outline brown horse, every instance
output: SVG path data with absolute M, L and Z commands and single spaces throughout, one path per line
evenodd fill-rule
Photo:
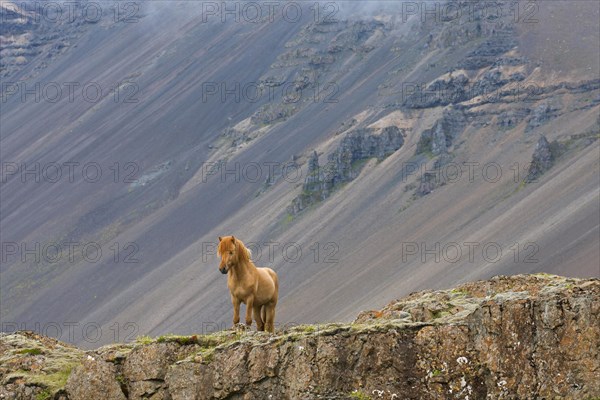
M 233 236 L 219 237 L 218 254 L 221 258 L 219 269 L 221 273 L 228 274 L 228 287 L 230 291 L 234 310 L 233 323 L 235 327 L 239 322 L 240 303 L 246 304 L 246 312 L 245 321 L 248 326 L 252 326 L 252 311 L 256 321 L 258 331 L 274 332 L 275 309 L 278 298 L 278 276 L 271 268 L 257 268 L 250 259 L 251 253 L 240 240 Z

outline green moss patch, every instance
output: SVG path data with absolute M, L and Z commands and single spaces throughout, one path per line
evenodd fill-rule
M 22 349 L 18 351 L 17 350 L 17 354 L 39 355 L 43 353 L 43 352 L 41 349 L 37 348 L 28 348 L 26 349 Z

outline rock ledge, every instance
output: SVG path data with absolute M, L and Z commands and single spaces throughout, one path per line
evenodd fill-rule
M 592 399 L 600 397 L 600 279 L 574 279 L 544 274 L 493 277 L 488 281 L 469 282 L 448 290 L 418 292 L 393 302 L 381 310 L 362 312 L 352 324 L 299 325 L 270 335 L 261 332 L 223 331 L 209 335 L 163 336 L 155 339 L 140 338 L 137 343 L 110 345 L 88 352 L 30 332 L 20 332 L 0 335 L 0 399 L 173 399 L 346 399 L 350 398 L 443 399 Z

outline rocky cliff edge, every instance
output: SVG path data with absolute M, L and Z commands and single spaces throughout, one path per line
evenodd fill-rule
M 448 290 L 419 292 L 391 303 L 380 311 L 363 311 L 352 324 L 301 325 L 283 329 L 272 335 L 250 331 L 223 331 L 207 335 L 142 337 L 134 343 L 109 345 L 88 352 L 31 332 L 17 332 L 0 336 L 0 398 L 45 400 L 134 399 L 353 399 L 600 399 L 600 279 L 574 279 L 543 274 L 493 277 L 489 280 L 467 283 Z

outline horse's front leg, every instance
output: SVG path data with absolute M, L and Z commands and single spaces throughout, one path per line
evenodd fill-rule
M 233 324 L 234 328 L 239 322 L 240 318 L 239 311 L 240 313 L 240 300 L 236 297 L 232 295 L 231 298 L 234 310 L 233 319 Z
M 246 315 L 245 317 L 246 321 L 246 325 L 250 327 L 252 324 L 252 313 L 254 304 L 254 300 L 253 296 L 249 296 L 246 300 Z

